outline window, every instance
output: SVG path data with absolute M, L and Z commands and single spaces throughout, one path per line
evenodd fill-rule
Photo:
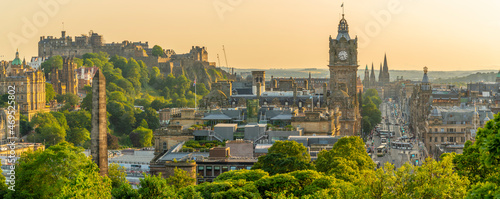
M 165 142 L 163 142 L 163 148 L 164 152 L 168 150 L 167 147 L 167 143 Z
M 441 132 L 444 132 L 444 128 L 441 128 Z
M 236 166 L 232 166 L 231 165 L 230 170 L 236 170 Z
M 216 176 L 220 175 L 221 171 L 220 170 L 220 166 L 214 166 L 214 176 Z
M 251 166 L 247 166 L 246 168 L 247 170 L 251 170 Z
M 228 171 L 228 167 L 227 166 L 223 166 L 222 168 L 222 172 L 224 172 Z
M 441 137 L 441 142 L 444 142 L 444 137 Z
M 428 137 L 430 138 L 429 141 L 430 142 L 432 142 L 432 137 Z
M 198 170 L 203 170 L 204 168 L 204 166 L 198 166 Z
M 438 138 L 439 137 L 435 137 L 434 142 L 437 142 Z
M 461 137 L 461 142 L 465 142 L 465 137 Z
M 212 167 L 213 166 L 207 166 L 206 169 L 206 176 L 213 176 Z

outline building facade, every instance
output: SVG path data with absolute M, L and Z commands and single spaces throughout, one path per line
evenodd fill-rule
M 10 62 L 2 62 L 0 69 L 0 94 L 5 94 L 14 88 L 15 92 L 16 100 L 18 104 L 18 108 L 22 114 L 26 115 L 30 120 L 38 112 L 47 112 L 50 110 L 46 109 L 45 77 L 43 72 L 32 68 L 27 65 L 25 61 L 21 61 L 19 57 L 19 52 L 16 52 L 16 56 L 14 60 Z

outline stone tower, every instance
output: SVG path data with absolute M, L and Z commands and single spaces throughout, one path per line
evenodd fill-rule
M 372 64 L 370 78 L 370 86 L 372 87 L 376 87 L 376 79 L 375 75 L 373 61 Z
M 98 70 L 93 78 L 92 89 L 93 96 L 92 97 L 92 117 L 91 146 L 91 153 L 93 161 L 97 164 L 100 170 L 100 175 L 103 176 L 108 175 L 108 162 L 107 139 L 107 120 L 106 113 L 107 115 L 106 106 L 106 83 L 104 75 L 102 74 L 101 70 Z
M 256 94 L 257 92 L 257 83 L 260 83 L 260 89 L 261 93 L 264 92 L 265 92 L 265 71 L 252 71 L 252 90 L 253 94 Z
M 357 38 L 351 39 L 348 32 L 348 25 L 343 13 L 342 18 L 339 23 L 337 36 L 334 40 L 330 35 L 329 53 L 330 59 L 329 63 L 330 77 L 330 95 L 328 99 L 331 110 L 339 108 L 342 113 L 340 120 L 340 135 L 358 135 L 360 131 L 360 119 L 359 106 L 357 96 L 357 70 L 358 66 L 357 59 L 357 52 L 358 42 Z
M 370 77 L 368 67 L 368 65 L 366 65 L 365 70 L 365 74 L 363 82 L 363 84 L 365 88 L 369 88 L 370 86 Z

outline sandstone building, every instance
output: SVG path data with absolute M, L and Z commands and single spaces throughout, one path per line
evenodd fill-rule
M 19 111 L 30 119 L 38 112 L 47 112 L 45 98 L 46 100 L 45 91 L 45 77 L 43 72 L 32 68 L 27 65 L 25 61 L 21 61 L 19 57 L 19 52 L 16 52 L 16 56 L 14 60 L 10 62 L 6 62 L 4 61 L 0 63 L 0 94 L 4 94 L 11 90 L 9 87 L 11 86 L 15 87 L 16 103 L 17 101 Z
M 78 93 L 78 82 L 77 73 L 76 68 L 77 70 L 77 64 L 73 62 L 73 57 L 63 57 L 63 65 L 62 69 L 52 68 L 50 75 L 50 80 L 55 92 L 58 94 L 63 95 L 69 93 L 77 95 Z

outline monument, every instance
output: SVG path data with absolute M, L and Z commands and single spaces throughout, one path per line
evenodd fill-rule
M 102 70 L 98 70 L 95 75 L 93 79 L 92 88 L 92 120 L 91 143 L 91 151 L 92 159 L 98 166 L 100 170 L 100 175 L 103 176 L 108 175 L 108 163 L 107 140 L 107 122 L 106 113 L 107 115 L 106 106 L 106 85 L 105 78 L 101 71 Z

